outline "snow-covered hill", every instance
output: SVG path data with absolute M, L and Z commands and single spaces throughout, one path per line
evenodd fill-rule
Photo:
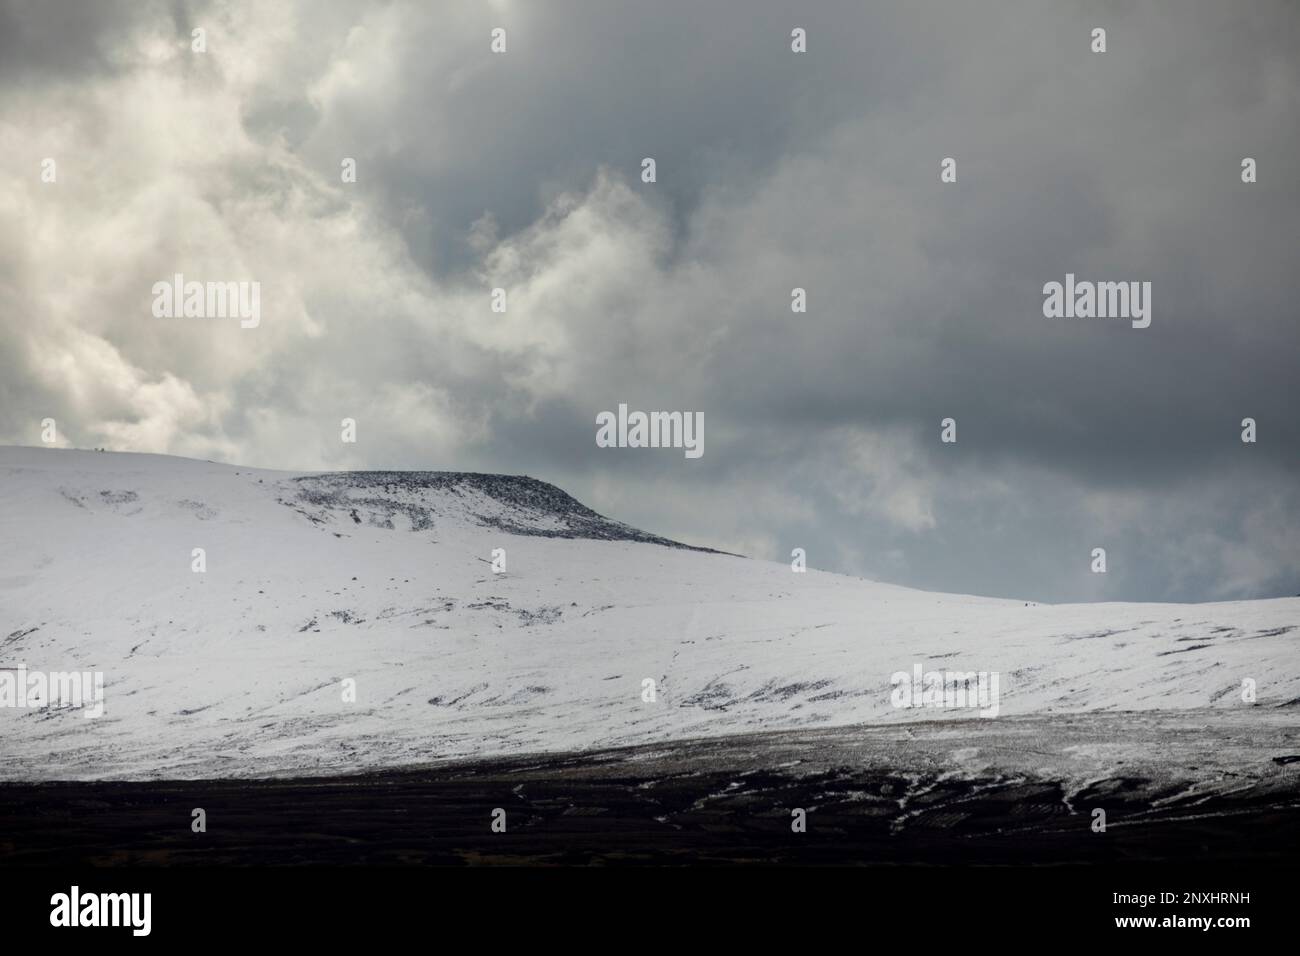
M 1300 599 L 1189 605 L 1113 604 L 1054 606 L 918 591 L 681 546 L 603 518 L 552 486 L 527 478 L 450 473 L 291 474 L 159 456 L 0 447 L 0 668 L 103 671 L 106 712 L 94 720 L 75 710 L 0 708 L 0 780 L 282 775 L 347 772 L 490 754 L 567 750 L 786 728 L 977 716 L 974 711 L 904 710 L 891 706 L 891 675 L 914 668 L 999 672 L 1000 714 L 1242 707 L 1242 680 L 1256 681 L 1260 717 L 1293 713 L 1300 691 Z M 492 573 L 492 551 L 505 549 L 506 574 Z M 195 548 L 205 552 L 206 573 L 191 570 Z M 344 701 L 343 681 L 356 680 L 356 702 Z M 656 681 L 656 700 L 643 701 L 644 679 Z

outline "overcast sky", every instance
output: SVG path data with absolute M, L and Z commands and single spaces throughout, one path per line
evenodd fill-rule
M 41 419 L 56 418 L 62 445 L 170 453 L 282 469 L 410 468 L 524 473 L 553 482 L 602 513 L 680 540 L 780 561 L 802 546 L 810 566 L 932 589 L 1046 600 L 1210 600 L 1300 594 L 1300 268 L 1300 6 L 1290 2 L 1026 3 L 527 2 L 6 2 L 0 9 L 0 443 L 39 445 Z M 260 282 L 262 323 L 153 317 L 152 284 L 179 272 L 192 279 Z M 1078 278 L 1152 282 L 1152 324 L 1043 317 L 1043 284 Z M 704 412 L 705 451 L 597 448 L 595 415 L 618 407 Z M 1108 573 L 1090 573 L 1092 548 L 1107 548 Z M 508 312 L 490 311 L 491 287 L 507 288 Z M 341 418 L 357 419 L 358 442 L 340 442 Z M 1242 157 L 1258 160 L 1258 183 L 1241 182 Z M 790 52 L 792 28 L 807 29 L 808 53 Z M 1242 418 L 1258 420 L 1258 443 L 1240 441 Z M 942 418 L 956 418 L 958 442 L 940 443 Z M 794 286 L 807 289 L 808 313 L 790 312 Z M 489 52 L 492 28 L 506 29 L 507 53 Z M 942 158 L 957 160 L 957 183 L 940 183 Z M 1107 29 L 1107 52 L 1090 51 L 1092 28 Z M 342 158 L 356 159 L 357 183 L 341 182 Z M 640 181 L 645 156 L 656 158 L 657 183 Z M 41 182 L 42 159 L 56 159 L 57 181 Z M 193 28 L 206 30 L 206 54 L 190 49 Z

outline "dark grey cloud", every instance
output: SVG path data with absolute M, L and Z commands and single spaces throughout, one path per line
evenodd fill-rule
M 162 4 L 132 3 L 127 0 L 106 0 L 94 3 L 46 2 L 39 0 L 14 0 L 0 6 L 0 75 L 9 83 L 57 83 L 99 73 L 108 73 L 114 69 L 113 49 L 128 36 L 137 16 L 144 11 L 156 16 L 168 9 Z
M 13 176 L 0 204 L 21 230 L 0 244 L 0 439 L 32 443 L 40 417 L 55 415 L 71 442 L 195 454 L 279 467 L 445 467 L 524 472 L 558 483 L 596 508 L 663 534 L 779 560 L 803 546 L 814 566 L 939 589 L 1061 600 L 1200 600 L 1300 593 L 1297 227 L 1300 12 L 1291 4 L 995 5 L 564 3 L 480 5 L 223 3 L 117 8 L 75 17 L 59 4 L 0 6 L 12 83 L 1 97 Z M 253 334 L 216 326 L 160 326 L 147 315 L 147 288 L 162 274 L 205 271 L 263 281 L 268 321 Z M 705 412 L 705 457 L 596 448 L 595 413 L 618 405 Z M 1151 281 L 1153 325 L 1043 318 L 1042 286 L 1071 272 L 1083 279 Z M 210 52 L 198 62 L 181 42 L 193 24 L 208 27 Z M 60 186 L 42 186 L 36 163 L 59 153 Z M 339 445 L 338 420 L 358 418 L 361 442 Z M 509 288 L 509 314 L 488 311 L 487 289 Z M 487 53 L 493 26 L 508 29 L 508 54 Z M 1088 553 L 1106 546 L 1109 574 L 1089 574 Z M 809 53 L 789 53 L 791 27 L 808 29 Z M 957 158 L 958 183 L 939 184 L 939 159 Z M 808 289 L 808 315 L 789 312 L 791 287 Z M 337 181 L 343 156 L 359 163 L 355 187 Z M 1091 27 L 1108 29 L 1108 53 L 1088 51 Z M 943 417 L 958 419 L 958 444 L 938 442 Z M 1241 157 L 1258 159 L 1259 183 L 1240 182 Z M 660 182 L 640 183 L 639 160 L 656 158 Z M 1259 421 L 1259 444 L 1239 442 L 1244 416 Z

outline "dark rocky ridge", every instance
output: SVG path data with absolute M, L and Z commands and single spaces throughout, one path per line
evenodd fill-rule
M 558 487 L 531 477 L 461 472 L 356 471 L 315 474 L 288 479 L 292 497 L 281 501 L 302 511 L 309 519 L 322 524 L 339 517 L 379 527 L 395 529 L 399 521 L 411 531 L 434 530 L 451 503 L 459 499 L 469 518 L 478 524 L 512 534 L 542 537 L 636 542 L 710 553 L 722 553 L 653 535 L 605 517 L 584 506 Z M 476 506 L 474 499 L 479 496 L 501 504 L 501 513 L 488 513 Z

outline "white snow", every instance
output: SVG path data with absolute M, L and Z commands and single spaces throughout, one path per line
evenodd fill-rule
M 975 717 L 973 711 L 898 710 L 890 704 L 891 674 L 912 669 L 1000 672 L 1000 714 L 1242 707 L 1241 680 L 1255 679 L 1260 709 L 1300 699 L 1300 598 L 1191 605 L 1141 604 L 1046 605 L 912 590 L 813 570 L 643 542 L 512 534 L 493 525 L 552 533 L 576 526 L 618 534 L 617 523 L 557 517 L 545 496 L 530 507 L 466 481 L 384 488 L 382 482 L 324 479 L 167 457 L 0 447 L 0 667 L 104 672 L 105 715 L 92 721 L 77 711 L 0 708 L 0 780 L 234 776 L 341 773 L 491 754 L 578 749 L 781 728 Z M 491 573 L 492 549 L 506 550 L 508 573 Z M 206 550 L 207 573 L 191 571 L 193 548 Z M 340 682 L 355 679 L 358 700 L 344 703 Z M 641 700 L 645 677 L 658 683 L 655 703 Z M 345 485 L 333 498 L 317 493 L 332 482 Z

